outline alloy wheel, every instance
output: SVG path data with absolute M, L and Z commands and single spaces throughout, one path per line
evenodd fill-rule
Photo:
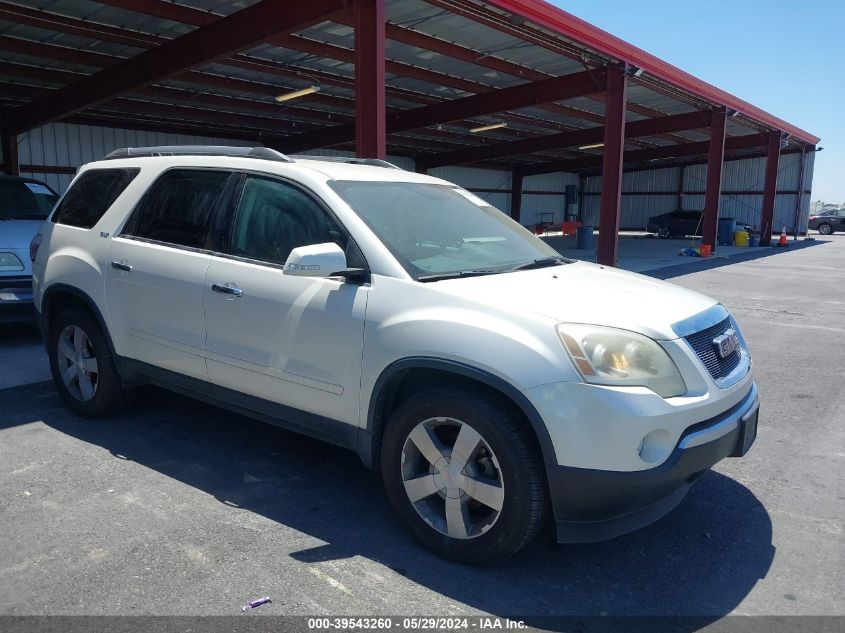
M 88 401 L 95 395 L 97 387 L 99 374 L 97 361 L 92 343 L 87 335 L 79 326 L 69 325 L 63 329 L 58 339 L 57 352 L 57 357 L 59 372 L 62 380 L 69 393 L 79 401 Z
M 473 427 L 454 418 L 438 417 L 420 422 L 407 437 L 403 446 L 401 469 L 404 488 L 409 500 L 421 518 L 438 532 L 456 539 L 470 539 L 482 535 L 494 525 L 500 516 L 504 502 L 504 484 L 498 460 L 491 447 Z

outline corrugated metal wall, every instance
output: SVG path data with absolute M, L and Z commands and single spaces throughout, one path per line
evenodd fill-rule
M 116 148 L 136 146 L 191 144 L 247 145 L 251 142 L 185 135 L 57 123 L 52 123 L 18 136 L 20 164 L 75 168 L 90 161 L 98 160 Z M 621 228 L 645 229 L 648 217 L 679 208 L 679 199 L 676 194 L 683 169 L 683 188 L 682 209 L 703 210 L 703 192 L 706 181 L 706 164 L 624 173 L 623 181 Z M 765 176 L 765 158 L 754 158 L 726 162 L 723 180 L 722 214 L 753 225 L 759 224 L 762 196 L 751 192 L 762 190 Z M 566 212 L 565 189 L 567 185 L 579 185 L 579 176 L 567 173 L 554 173 L 527 177 L 523 181 L 522 223 L 529 226 L 542 221 L 562 222 Z M 431 175 L 453 182 L 473 191 L 506 213 L 510 213 L 511 172 L 504 170 L 449 165 L 431 170 Z M 796 191 L 799 185 L 801 154 L 786 154 L 779 161 L 778 191 Z M 789 230 L 793 230 L 798 203 L 796 194 L 777 194 L 774 229 L 784 226 Z M 584 221 L 597 225 L 600 201 L 601 176 L 586 178 Z M 22 173 L 27 176 L 42 180 L 61 193 L 71 180 L 74 174 Z M 811 189 L 815 153 L 807 155 L 805 190 Z M 799 225 L 804 230 L 809 213 L 810 194 L 804 194 Z M 387 159 L 405 169 L 414 170 L 414 161 L 408 157 L 391 156 Z M 352 153 L 334 150 L 318 150 L 313 154 L 348 156 Z
M 683 194 L 681 208 L 688 210 L 703 210 L 707 165 L 694 165 L 625 173 L 623 177 L 623 191 L 620 227 L 632 229 L 645 229 L 648 217 L 678 209 L 679 197 L 671 194 L 677 191 L 683 169 Z M 723 173 L 721 212 L 722 217 L 734 217 L 739 221 L 758 226 L 761 218 L 762 194 L 742 192 L 762 192 L 765 179 L 765 157 L 726 161 Z M 798 191 L 802 154 L 785 154 L 779 160 L 778 191 Z M 788 232 L 794 229 L 797 206 L 797 195 L 780 193 L 776 197 L 774 225 L 776 231 L 785 226 Z M 593 176 L 586 180 L 585 222 L 597 225 L 600 202 L 601 176 Z M 805 193 L 799 223 L 800 230 L 805 230 L 808 216 L 810 195 Z M 805 190 L 811 189 L 814 155 L 811 151 L 807 157 L 807 167 L 805 177 Z M 643 192 L 663 192 L 664 195 L 642 195 Z
M 230 139 L 219 139 L 189 135 L 162 133 L 59 123 L 51 123 L 18 136 L 20 165 L 39 165 L 77 168 L 85 163 L 101 159 L 115 149 L 122 147 L 188 144 L 232 145 L 246 145 Z M 41 180 L 61 194 L 73 178 L 73 174 L 22 173 L 21 175 Z

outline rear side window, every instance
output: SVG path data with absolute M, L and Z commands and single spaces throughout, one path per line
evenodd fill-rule
M 151 187 L 140 202 L 126 231 L 128 235 L 191 248 L 205 248 L 213 213 L 231 174 L 223 171 L 177 169 L 165 172 Z
M 53 222 L 88 229 L 92 228 L 100 219 L 112 204 L 138 174 L 140 170 L 136 168 L 127 169 L 99 169 L 86 171 L 74 183 L 60 203 L 52 217 Z

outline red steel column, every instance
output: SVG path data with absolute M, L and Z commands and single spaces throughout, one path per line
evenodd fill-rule
M 0 145 L 2 145 L 3 165 L 3 171 L 8 175 L 19 176 L 19 162 L 18 153 L 17 134 L 9 130 L 0 130 Z
M 616 267 L 618 263 L 618 236 L 620 219 L 624 145 L 627 92 L 626 69 L 618 67 L 608 67 L 607 78 L 607 89 L 602 176 L 602 186 L 597 253 L 597 263 Z
M 385 0 L 356 0 L 354 7 L 355 23 L 355 76 L 356 156 L 363 158 L 386 159 L 385 72 Z
M 523 186 L 523 175 L 515 170 L 512 174 L 511 197 L 510 215 L 515 221 L 520 222 L 521 214 L 521 209 Z
M 773 227 L 772 226 L 776 196 L 780 149 L 780 132 L 770 132 L 768 140 L 768 148 L 760 228 L 760 246 L 770 246 Z
M 726 117 L 726 112 L 724 108 L 717 108 L 712 111 L 705 194 L 705 199 L 702 230 L 703 234 L 702 244 L 711 245 L 711 251 L 715 253 L 720 203 L 725 141 Z

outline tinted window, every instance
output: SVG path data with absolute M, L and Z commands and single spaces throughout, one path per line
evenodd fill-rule
M 53 221 L 58 223 L 87 229 L 93 227 L 139 172 L 139 169 L 99 169 L 86 171 L 73 184 L 62 200 L 53 216 Z
M 249 176 L 245 182 L 233 223 L 230 250 L 234 255 L 283 265 L 291 251 L 296 247 L 329 242 L 334 242 L 346 250 L 347 240 L 336 223 L 314 199 L 300 189 L 278 181 Z M 347 249 L 347 259 L 350 266 L 361 267 L 361 263 Z
M 11 178 L 0 178 L 0 219 L 29 219 L 42 220 L 46 218 L 58 198 L 55 192 L 42 183 Z
M 166 172 L 153 184 L 136 209 L 129 227 L 126 232 L 130 235 L 187 247 L 205 248 L 213 212 L 230 176 L 229 172 L 205 170 L 171 170 Z

